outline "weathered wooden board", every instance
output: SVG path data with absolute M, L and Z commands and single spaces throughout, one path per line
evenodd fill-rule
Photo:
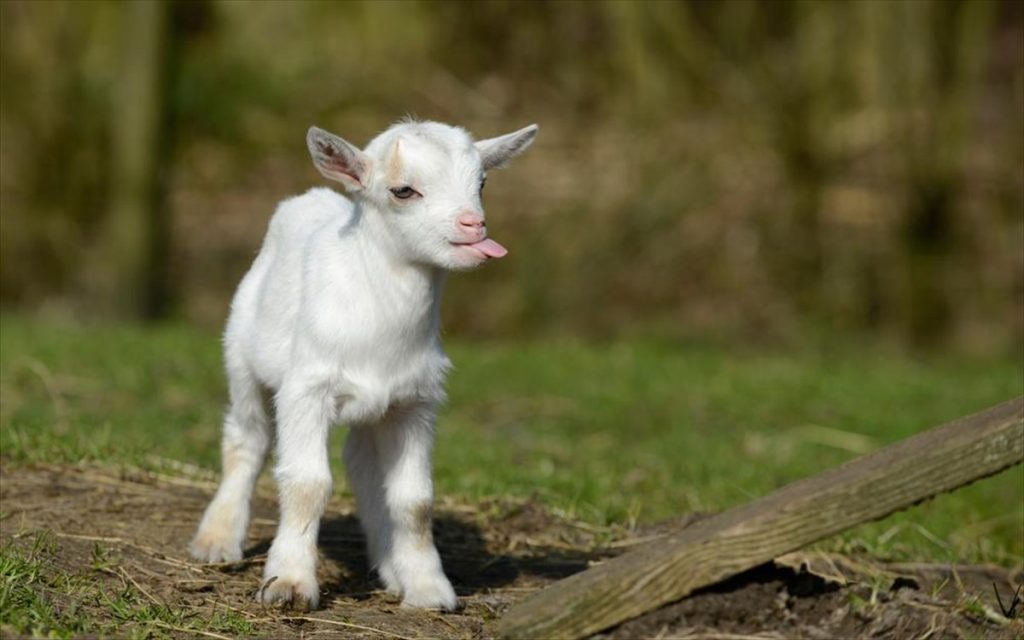
M 499 623 L 498 633 L 506 638 L 576 638 L 594 633 L 678 599 L 702 588 L 856 525 L 881 518 L 1024 461 L 1024 396 L 932 429 L 828 471 L 794 483 L 764 497 L 690 526 L 660 541 L 611 560 L 548 587 L 511 608 Z

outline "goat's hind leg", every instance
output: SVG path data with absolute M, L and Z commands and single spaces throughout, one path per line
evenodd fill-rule
M 262 468 L 270 440 L 270 424 L 261 387 L 247 372 L 238 371 L 231 374 L 230 385 L 231 405 L 225 416 L 222 441 L 222 478 L 217 492 L 204 513 L 196 534 L 189 547 L 191 555 L 198 560 L 209 562 L 231 562 L 240 560 L 249 522 L 251 496 L 257 478 Z
M 350 430 L 344 447 L 343 458 L 350 486 L 356 497 L 359 520 L 366 539 L 370 565 L 377 573 L 388 592 L 394 595 L 401 595 L 401 588 L 390 559 L 392 527 L 387 507 L 383 478 L 372 426 L 352 426 Z

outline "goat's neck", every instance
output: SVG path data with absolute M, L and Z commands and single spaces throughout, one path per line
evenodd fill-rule
M 355 204 L 351 226 L 367 265 L 376 265 L 375 272 L 366 274 L 373 280 L 378 280 L 377 293 L 383 299 L 400 306 L 409 305 L 414 313 L 409 319 L 419 325 L 424 334 L 437 338 L 440 319 L 440 307 L 446 271 L 437 267 L 410 260 L 400 244 L 387 227 L 383 218 L 387 214 L 366 203 L 361 202 Z

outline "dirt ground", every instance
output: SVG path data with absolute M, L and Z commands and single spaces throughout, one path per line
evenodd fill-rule
M 271 485 L 261 482 L 254 504 L 250 542 L 244 561 L 228 565 L 193 564 L 184 551 L 216 481 L 202 471 L 167 461 L 160 472 L 92 467 L 0 466 L 0 544 L 29 545 L 39 531 L 49 531 L 55 540 L 52 569 L 93 580 L 111 590 L 134 588 L 150 601 L 206 617 L 230 612 L 247 620 L 260 637 L 383 638 L 472 638 L 492 636 L 497 618 L 513 603 L 552 582 L 640 544 L 655 543 L 670 524 L 633 531 L 598 528 L 554 515 L 535 502 L 491 501 L 473 505 L 442 501 L 436 508 L 435 536 L 448 574 L 460 596 L 461 610 L 446 614 L 408 610 L 379 589 L 369 573 L 352 502 L 337 498 L 330 504 L 320 535 L 322 604 L 319 611 L 301 614 L 263 608 L 253 600 L 265 555 L 274 532 L 276 512 Z M 1024 605 L 1009 619 L 1002 615 L 992 589 L 997 589 L 1007 607 L 1024 576 L 997 567 L 881 564 L 867 560 L 814 553 L 789 555 L 600 635 L 604 638 L 1024 638 Z M 116 619 L 104 607 L 86 605 L 82 613 L 104 621 Z M 195 631 L 161 627 L 171 637 L 194 637 Z M 127 635 L 140 623 L 128 620 L 117 630 Z

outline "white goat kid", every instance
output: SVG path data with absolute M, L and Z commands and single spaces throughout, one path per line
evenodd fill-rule
M 487 236 L 481 199 L 486 170 L 500 166 L 526 149 L 538 133 L 535 124 L 507 135 L 476 142 L 461 128 L 430 122 L 404 122 L 383 132 L 361 151 L 339 137 L 314 127 L 306 137 L 315 166 L 324 176 L 342 183 L 351 200 L 322 187 L 282 202 L 273 217 L 261 250 L 235 294 L 224 338 L 231 402 L 225 418 L 222 446 L 223 478 L 190 546 L 193 557 L 212 562 L 240 560 L 248 524 L 250 498 L 272 436 L 263 391 L 273 391 L 276 411 L 276 475 L 280 498 L 280 521 L 265 567 L 259 598 L 265 603 L 315 609 L 320 598 L 316 574 L 318 525 L 332 490 L 328 453 L 329 428 L 341 422 L 351 427 L 343 454 L 371 560 L 387 590 L 403 597 L 403 605 L 447 609 L 456 607 L 456 596 L 443 571 L 431 534 L 432 485 L 431 460 L 436 410 L 445 397 L 443 382 L 450 363 L 442 351 L 439 335 L 439 307 L 445 271 L 470 269 L 507 252 Z

